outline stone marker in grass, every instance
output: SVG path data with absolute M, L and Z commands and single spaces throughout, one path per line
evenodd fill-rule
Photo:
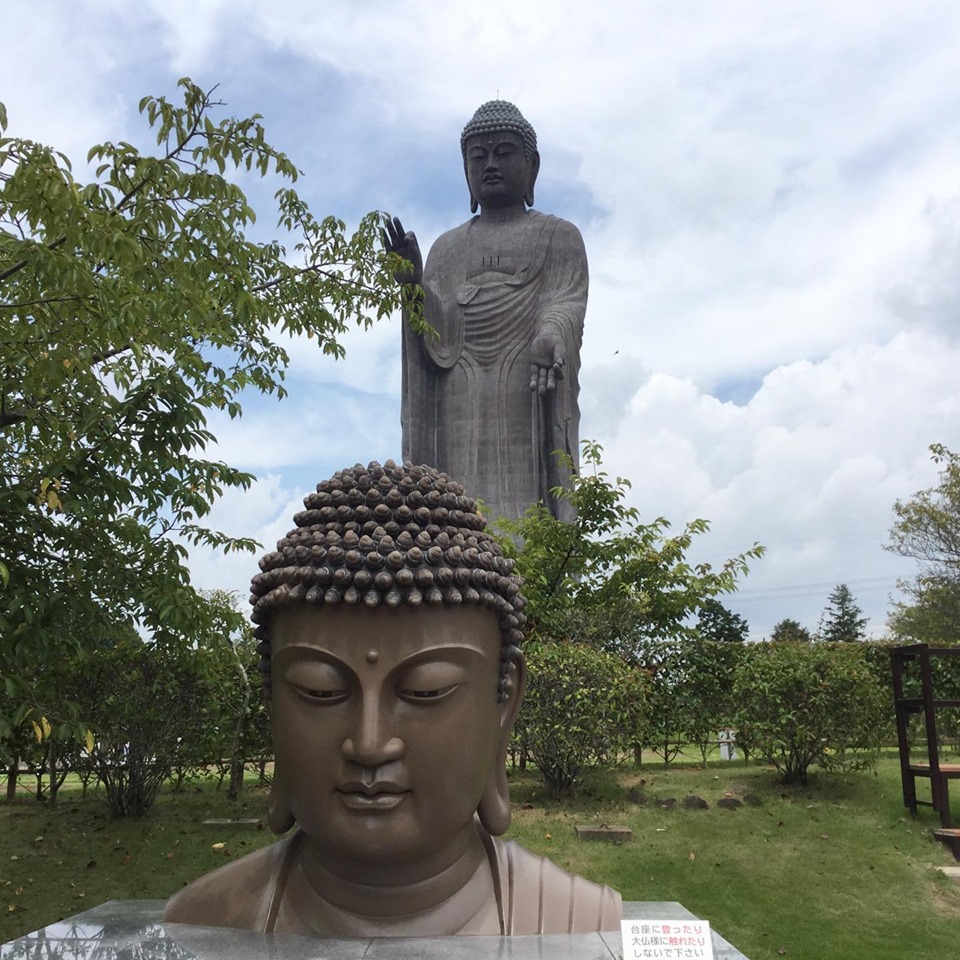
M 575 830 L 579 840 L 597 840 L 623 842 L 632 838 L 632 830 L 625 826 L 599 824 L 601 825 L 576 825 Z

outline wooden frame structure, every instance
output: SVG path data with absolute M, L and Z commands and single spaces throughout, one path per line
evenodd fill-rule
M 951 707 L 960 708 L 960 699 L 937 698 L 934 693 L 931 660 L 937 658 L 960 657 L 960 648 L 929 647 L 926 643 L 892 648 L 891 659 L 896 719 L 904 805 L 916 816 L 918 805 L 931 806 L 939 815 L 942 831 L 952 831 L 953 827 L 949 796 L 949 780 L 960 779 L 960 764 L 945 764 L 940 761 L 936 713 L 938 708 Z M 909 718 L 916 713 L 923 713 L 927 761 L 911 761 L 908 734 Z M 915 663 L 919 667 L 920 697 L 905 697 L 904 692 L 904 677 L 906 669 Z M 917 799 L 916 778 L 930 779 L 931 797 L 930 801 Z

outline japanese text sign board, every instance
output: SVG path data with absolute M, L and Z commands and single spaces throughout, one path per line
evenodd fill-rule
M 664 920 L 621 920 L 623 948 L 623 960 L 715 960 L 709 922 L 697 920 Z

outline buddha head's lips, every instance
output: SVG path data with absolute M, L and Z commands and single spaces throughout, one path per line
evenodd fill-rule
M 389 812 L 399 806 L 410 792 L 398 784 L 386 781 L 377 781 L 369 785 L 358 781 L 350 781 L 336 788 L 342 803 L 346 808 L 358 812 Z
M 409 788 L 393 782 L 380 780 L 369 784 L 359 781 L 349 781 L 336 787 L 338 793 L 360 794 L 370 797 L 381 794 L 399 794 L 409 792 Z

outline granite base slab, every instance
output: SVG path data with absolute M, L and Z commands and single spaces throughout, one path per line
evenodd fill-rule
M 620 932 L 611 932 L 550 936 L 332 939 L 282 934 L 261 934 L 225 928 L 162 923 L 163 900 L 127 900 L 108 902 L 0 946 L 0 960 L 360 960 L 555 960 L 622 960 Z M 625 902 L 624 919 L 697 919 L 677 902 Z M 714 931 L 713 940 L 716 960 L 748 960 Z

